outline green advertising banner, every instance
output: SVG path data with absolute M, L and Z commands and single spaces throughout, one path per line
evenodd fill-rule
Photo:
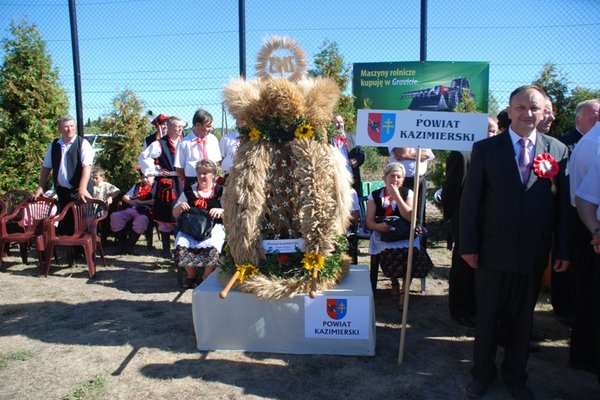
M 353 68 L 353 91 L 356 109 L 416 110 L 427 111 L 452 111 L 462 100 L 464 95 L 468 95 L 475 101 L 478 112 L 487 113 L 488 109 L 489 83 L 489 62 L 443 62 L 429 61 L 427 62 L 393 62 L 371 63 L 354 63 Z

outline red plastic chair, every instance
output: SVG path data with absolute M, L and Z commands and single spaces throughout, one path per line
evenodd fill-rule
M 12 213 L 14 210 L 22 201 L 32 199 L 32 194 L 25 190 L 11 190 L 2 195 L 2 198 L 4 201 L 5 206 L 2 210 L 0 214 L 0 218 Z M 10 243 L 6 243 L 3 247 L 0 247 L 0 249 L 3 255 L 8 254 L 10 247 Z M 15 225 L 11 223 L 8 231 L 13 232 L 20 229 Z M 25 244 L 20 244 L 21 254 L 26 253 Z
M 25 190 L 12 190 L 5 193 L 2 197 L 7 207 L 7 212 L 10 213 L 14 210 L 15 207 L 25 200 L 29 200 L 33 197 L 31 193 Z
M 42 268 L 45 246 L 43 232 L 43 225 L 46 220 L 56 212 L 55 200 L 50 198 L 41 197 L 35 200 L 31 198 L 23 201 L 16 206 L 10 214 L 3 216 L 0 220 L 0 248 L 3 248 L 5 244 L 14 243 L 22 244 L 21 249 L 21 256 L 23 263 L 27 263 L 27 252 L 29 244 L 35 244 L 36 249 L 38 256 L 38 265 Z M 0 264 L 2 261 L 2 256 L 0 253 Z M 13 230 L 7 229 L 12 225 Z M 14 231 L 14 227 L 17 227 L 17 232 Z
M 108 214 L 108 207 L 103 201 L 95 199 L 87 199 L 85 203 L 81 200 L 69 203 L 61 212 L 59 215 L 47 219 L 45 226 L 46 249 L 44 275 L 47 276 L 49 272 L 51 264 L 51 255 L 56 246 L 82 246 L 84 249 L 88 270 L 89 277 L 92 278 L 96 275 L 96 265 L 95 258 L 96 250 L 99 250 L 103 266 L 105 267 L 105 263 L 104 254 L 100 237 L 97 233 L 98 231 L 98 222 L 104 219 Z M 73 212 L 74 222 L 74 233 L 71 235 L 56 235 L 56 224 L 63 220 L 67 212 Z

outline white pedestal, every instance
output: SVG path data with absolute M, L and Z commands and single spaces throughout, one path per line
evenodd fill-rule
M 375 327 L 374 304 L 367 265 L 352 265 L 345 279 L 334 289 L 318 293 L 318 296 L 331 296 L 349 298 L 353 296 L 367 296 L 369 304 L 368 309 L 368 339 L 353 339 L 309 338 L 305 337 L 304 323 L 305 319 L 304 296 L 300 295 L 285 299 L 275 300 L 264 300 L 252 294 L 231 290 L 226 299 L 219 299 L 219 292 L 224 288 L 216 276 L 218 272 L 213 273 L 210 277 L 194 290 L 192 301 L 193 320 L 198 350 L 234 350 L 241 351 L 298 354 L 325 354 L 371 356 L 375 354 Z

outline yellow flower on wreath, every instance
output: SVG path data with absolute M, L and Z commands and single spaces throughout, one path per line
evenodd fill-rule
M 319 271 L 324 269 L 325 258 L 321 255 L 316 253 L 305 253 L 302 262 L 304 268 L 310 271 L 315 269 Z
M 294 134 L 296 138 L 303 139 L 309 139 L 313 137 L 315 132 L 314 131 L 313 127 L 309 124 L 303 124 L 299 126 L 295 130 Z
M 250 278 L 255 275 L 258 271 L 258 267 L 257 267 L 252 264 L 248 263 L 249 264 L 236 264 L 236 269 L 239 273 L 238 279 L 240 283 L 244 281 L 245 279 Z
M 251 141 L 255 141 L 259 139 L 261 134 L 261 132 L 257 129 L 254 126 L 249 133 L 249 140 Z

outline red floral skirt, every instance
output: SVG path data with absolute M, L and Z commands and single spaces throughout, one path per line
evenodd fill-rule
M 175 257 L 176 266 L 186 268 L 184 267 L 200 269 L 208 266 L 215 265 L 219 260 L 220 255 L 216 248 L 212 247 L 200 248 L 189 248 L 180 246 L 176 246 Z
M 391 278 L 404 278 L 406 274 L 408 259 L 408 248 L 404 247 L 405 248 L 389 249 L 383 250 L 379 255 L 379 263 L 385 276 Z M 426 251 L 414 248 L 413 259 L 413 266 L 411 274 L 412 278 L 421 278 L 426 277 L 433 267 L 433 263 Z

